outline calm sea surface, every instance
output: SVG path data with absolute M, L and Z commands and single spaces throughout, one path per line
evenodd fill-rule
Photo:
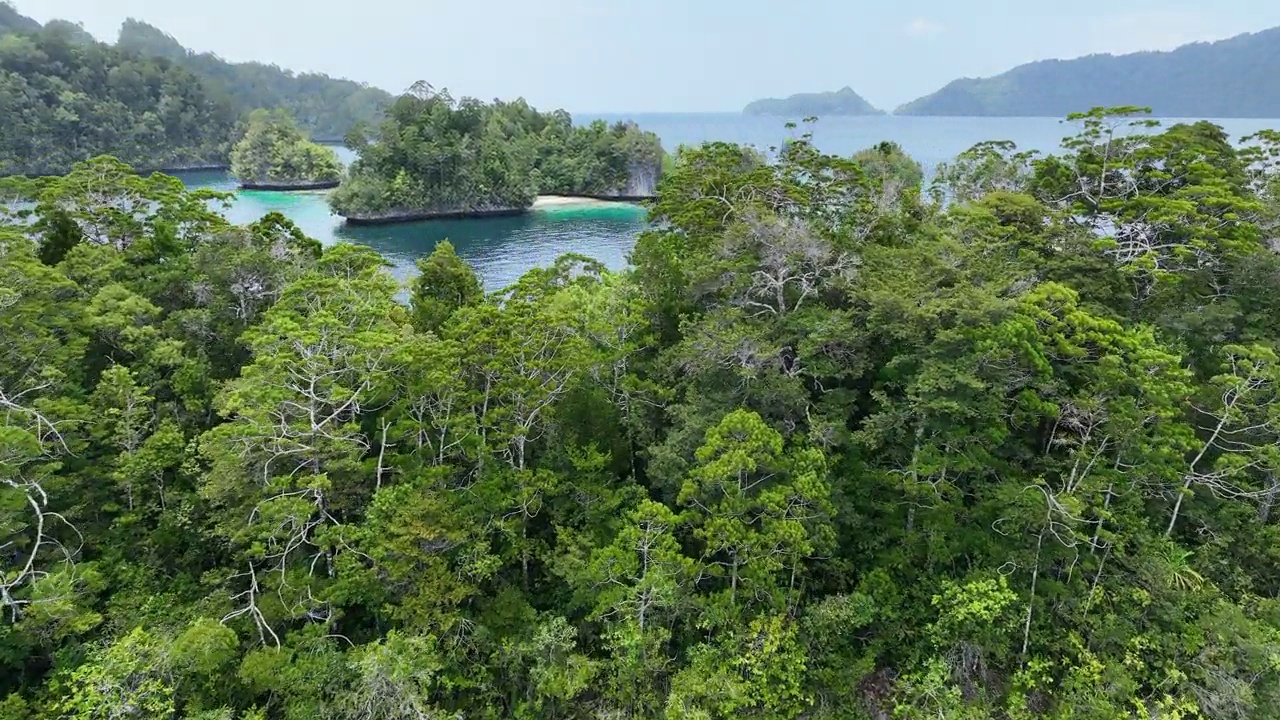
M 414 263 L 447 237 L 480 275 L 489 291 L 508 285 L 531 267 L 547 265 L 566 251 L 592 256 L 614 269 L 625 267 L 627 256 L 647 221 L 642 208 L 626 205 L 584 209 L 554 209 L 512 218 L 434 221 L 389 226 L 351 227 L 330 213 L 323 193 L 280 193 L 242 191 L 228 213 L 233 222 L 249 223 L 274 210 L 282 213 L 325 244 L 343 241 L 362 243 L 377 249 L 393 264 L 395 274 L 404 280 L 414 273 Z M 940 118 L 880 116 L 861 118 L 826 118 L 813 126 L 815 144 L 825 152 L 847 155 L 887 139 L 899 143 L 931 173 L 933 168 L 982 140 L 1011 140 L 1022 148 L 1054 152 L 1063 137 L 1074 134 L 1074 126 L 1050 118 Z M 668 151 L 713 140 L 753 145 L 765 151 L 800 132 L 786 129 L 784 119 L 743 116 L 739 114 L 650 114 L 576 115 L 579 122 L 630 120 L 659 135 Z M 222 172 L 179 173 L 188 186 L 234 190 L 235 184 Z M 1280 128 L 1280 120 L 1217 120 L 1235 139 L 1265 128 Z M 337 148 L 341 158 L 348 162 L 353 155 L 344 148 Z

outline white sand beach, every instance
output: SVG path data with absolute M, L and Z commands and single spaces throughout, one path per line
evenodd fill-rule
M 587 207 L 600 207 L 617 206 L 618 202 L 579 197 L 552 195 L 540 195 L 535 200 L 531 208 L 533 210 L 545 210 Z

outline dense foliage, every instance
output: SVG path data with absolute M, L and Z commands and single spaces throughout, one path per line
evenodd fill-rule
M 1102 53 L 1069 60 L 1045 60 L 1022 65 L 992 78 L 955 80 L 936 92 L 900 107 L 895 114 L 959 116 L 1037 116 L 1060 117 L 1084 107 L 1135 104 L 1152 108 L 1157 115 L 1172 117 L 1228 118 L 1280 118 L 1280 82 L 1271 69 L 1280 50 L 1280 28 L 1209 43 L 1193 43 L 1169 52 L 1145 52 L 1116 56 Z
M 75 163 L 107 151 L 141 168 L 167 168 L 224 164 L 236 117 L 230 105 L 210 92 L 193 73 L 165 59 L 148 57 L 84 39 L 79 27 L 51 25 L 37 32 L 0 34 L 0 119 L 4 130 L 0 135 L 0 174 L 65 172 Z
M 536 117 L 525 115 L 525 127 L 536 150 L 533 169 L 539 194 L 549 194 L 606 197 L 649 197 L 654 194 L 664 165 L 665 154 L 659 138 L 654 133 L 642 131 L 634 122 L 616 122 L 611 125 L 601 120 L 575 127 L 569 115 L 561 111 Z
M 880 188 L 882 198 L 888 198 L 891 203 L 896 204 L 898 194 L 910 192 L 920 188 L 924 181 L 924 170 L 920 163 L 908 155 L 900 145 L 891 141 L 884 141 L 854 154 L 852 158 L 859 166 L 868 181 Z
M 392 96 L 384 90 L 350 80 L 333 78 L 320 73 L 298 73 L 261 63 L 230 63 L 210 53 L 198 54 L 186 49 L 176 40 L 158 29 L 137 20 L 130 19 L 123 22 L 117 46 L 149 56 L 167 58 L 197 74 L 212 91 L 226 97 L 239 114 L 246 114 L 257 108 L 277 108 L 287 110 L 313 139 L 324 141 L 340 141 L 352 128 L 364 123 L 374 123 L 380 118 L 383 107 L 391 102 Z
M 141 168 L 176 168 L 226 165 L 237 121 L 257 108 L 285 109 L 315 138 L 341 139 L 352 128 L 377 120 L 390 94 L 358 83 L 315 74 L 297 74 L 259 63 L 231 64 L 212 55 L 191 53 L 161 31 L 134 20 L 125 21 L 117 45 L 98 44 L 82 27 L 65 21 L 53 20 L 43 26 L 0 1 L 0 119 L 6 132 L 0 133 L 0 174 L 46 174 L 66 172 L 74 163 L 108 153 Z
M 633 269 L 616 275 L 573 255 L 489 296 L 446 243 L 423 262 L 407 308 L 379 256 L 360 246 L 317 247 L 280 216 L 233 228 L 207 206 L 218 197 L 99 158 L 60 178 L 6 184 L 10 215 L 0 241 L 0 718 L 248 720 L 518 718 L 1272 719 L 1280 706 L 1280 415 L 1280 258 L 1265 245 L 1278 229 L 1280 133 L 1239 151 L 1210 123 L 1129 136 L 1120 116 L 1095 111 L 1058 158 L 1022 154 L 1004 144 L 979 145 L 940 172 L 936 194 L 901 188 L 889 166 L 820 154 L 803 135 L 767 164 L 753 151 L 721 142 L 682 151 L 651 209 L 657 224 L 638 241 Z M 470 116 L 466 105 L 432 110 L 451 122 Z
M 231 151 L 231 174 L 242 183 L 261 185 L 297 185 L 311 183 L 336 183 L 342 176 L 342 166 L 333 150 L 309 141 L 286 110 L 267 111 L 262 109 L 251 112 L 244 135 Z
M 795 94 L 784 99 L 773 98 L 758 100 L 747 105 L 744 109 L 744 114 L 796 118 L 805 118 L 813 116 L 860 116 L 885 114 L 863 98 L 851 88 L 847 86 L 838 91 L 832 92 Z
M 476 213 L 528 208 L 538 193 L 585 195 L 636 195 L 626 191 L 638 175 L 655 185 L 663 161 L 659 138 L 628 123 L 610 127 L 602 122 L 576 128 L 567 112 L 540 113 L 523 101 L 486 103 L 470 98 L 459 100 L 420 82 L 390 107 L 372 143 L 357 132 L 348 143 L 359 154 L 341 188 L 330 197 L 336 213 L 349 217 L 425 213 Z

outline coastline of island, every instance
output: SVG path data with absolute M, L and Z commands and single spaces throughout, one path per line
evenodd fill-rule
M 140 176 L 156 174 L 172 175 L 176 173 L 203 172 L 210 172 L 217 171 L 226 172 L 230 170 L 230 166 L 226 164 L 210 163 L 199 163 L 187 165 L 176 165 L 160 167 L 142 167 L 134 168 L 133 172 Z M 65 176 L 66 172 L 50 168 L 34 169 L 17 168 L 0 170 L 0 178 L 24 177 L 29 178 L 40 178 L 61 177 Z
M 340 186 L 328 196 L 332 211 L 354 225 L 387 224 L 431 219 L 488 217 L 518 214 L 567 202 L 563 198 L 579 198 L 591 201 L 640 202 L 656 195 L 665 156 L 659 137 L 628 122 L 575 125 L 566 111 L 540 112 L 522 100 L 483 102 L 468 98 L 459 99 L 420 82 L 388 108 L 387 117 L 372 138 L 355 137 L 350 148 L 357 153 Z
M 500 217 L 512 217 L 539 212 L 570 209 L 600 208 L 624 205 L 636 206 L 652 197 L 629 198 L 577 196 L 549 194 L 537 196 L 528 207 L 458 207 L 430 210 L 401 208 L 378 212 L 343 216 L 345 221 L 352 226 L 377 226 L 437 220 L 462 219 L 478 219 Z
M 243 182 L 238 185 L 240 190 L 271 192 L 290 192 L 331 190 L 340 186 L 340 181 L 299 181 L 297 182 Z
M 518 207 L 495 207 L 491 208 L 460 208 L 433 210 L 394 209 L 370 213 L 362 213 L 342 216 L 345 222 L 354 226 L 369 226 L 388 225 L 433 220 L 456 219 L 470 219 L 517 216 L 527 213 L 530 208 Z
M 652 197 L 638 197 L 632 198 L 577 195 L 564 195 L 549 194 L 538 196 L 530 207 L 529 211 L 536 211 L 570 207 L 604 207 L 620 205 L 635 205 L 652 199 Z
M 251 113 L 244 134 L 231 151 L 231 176 L 236 179 L 241 190 L 275 191 L 280 192 L 326 190 L 338 188 L 344 171 L 333 149 L 309 140 L 298 126 L 291 114 L 284 110 L 271 110 L 259 109 Z
M 873 116 L 886 115 L 885 111 L 875 107 L 850 87 L 846 86 L 836 92 L 798 93 L 785 98 L 766 98 L 749 103 L 742 111 L 744 115 L 783 117 L 831 116 Z

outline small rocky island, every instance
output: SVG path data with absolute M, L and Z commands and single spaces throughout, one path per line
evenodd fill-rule
M 664 156 L 659 138 L 631 123 L 596 123 L 574 127 L 571 116 L 563 110 L 543 114 L 522 101 L 485 103 L 468 97 L 457 101 L 445 90 L 440 91 L 420 82 L 388 108 L 385 119 L 371 140 L 354 133 L 347 143 L 358 154 L 341 186 L 329 196 L 331 209 L 352 224 L 381 224 L 440 218 L 455 218 L 521 214 L 531 209 L 538 197 L 547 195 L 625 201 L 646 199 L 655 195 Z
M 784 99 L 773 98 L 758 100 L 744 107 L 744 114 L 795 118 L 815 116 L 856 116 L 883 115 L 884 111 L 877 109 L 848 86 L 836 92 L 810 93 L 796 94 Z
M 330 149 L 310 141 L 297 125 L 291 115 L 282 110 L 267 111 L 259 109 L 250 115 L 244 136 L 234 147 L 231 154 L 231 174 L 239 182 L 242 189 L 257 190 L 287 191 L 328 189 L 338 187 L 342 174 L 342 166 L 335 153 Z

